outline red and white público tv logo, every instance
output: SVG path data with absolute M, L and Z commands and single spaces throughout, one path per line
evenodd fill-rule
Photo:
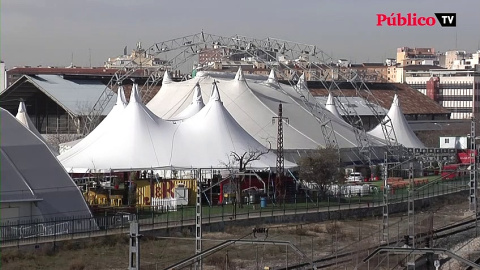
M 419 16 L 415 13 L 409 13 L 405 14 L 399 13 L 392 13 L 388 15 L 386 14 L 376 14 L 377 18 L 377 26 L 433 26 L 437 24 L 437 22 L 443 27 L 456 27 L 456 13 L 434 13 L 435 17 L 431 16 L 427 17 L 423 16 Z

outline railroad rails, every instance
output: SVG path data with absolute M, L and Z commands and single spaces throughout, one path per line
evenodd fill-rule
M 467 231 L 476 227 L 476 222 L 480 219 L 478 216 L 477 219 L 473 218 L 433 230 L 433 234 L 432 241 L 440 239 L 456 234 Z M 330 255 L 317 260 L 312 260 L 317 269 L 324 269 L 329 267 L 338 266 L 344 264 L 353 260 L 352 256 L 361 251 L 350 251 L 342 253 Z M 275 268 L 275 270 L 298 269 L 312 269 L 305 267 L 309 267 L 310 263 L 300 263 L 302 264 L 290 265 L 284 268 Z M 404 240 L 400 241 L 396 240 L 395 241 L 391 241 L 385 244 L 373 246 L 364 250 L 372 251 L 380 247 L 385 247 L 393 245 L 397 245 L 400 243 L 405 244 Z M 423 243 L 428 235 L 425 233 L 418 233 L 415 237 L 416 241 L 416 245 Z M 480 262 L 480 258 L 475 262 L 477 263 Z

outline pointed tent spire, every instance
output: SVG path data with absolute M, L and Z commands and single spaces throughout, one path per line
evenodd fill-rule
M 297 85 L 297 88 L 305 90 L 306 89 L 308 89 L 306 85 L 305 78 L 305 73 L 301 73 L 303 74 L 299 77 L 296 87 Z
M 392 102 L 392 106 L 400 107 L 398 106 L 400 106 L 398 96 L 399 95 L 395 94 Z
M 40 133 L 36 128 L 35 126 L 28 115 L 24 101 L 22 99 L 19 104 L 18 111 L 15 117 L 20 123 L 34 134 L 47 145 L 52 152 L 56 155 L 58 154 L 58 151 L 52 147 Z
M 24 101 L 20 101 L 18 109 L 18 113 L 26 113 L 26 107 Z
M 243 73 L 242 67 L 240 66 L 235 76 L 235 80 L 245 80 Z
M 123 86 L 120 85 L 117 92 L 117 98 L 116 105 L 123 104 L 124 108 L 127 104 L 127 103 Z
M 200 86 L 198 82 L 197 82 L 195 86 L 193 97 L 192 103 L 202 103 L 203 105 L 203 100 Z
M 273 69 L 270 72 L 269 76 L 267 80 L 267 83 L 275 84 L 279 83 L 278 82 L 277 78 Z
M 164 75 L 162 80 L 162 84 L 167 84 L 173 82 L 173 81 L 168 71 L 169 70 L 165 70 Z
M 334 115 L 341 119 L 343 119 L 336 106 L 335 103 L 332 93 L 330 92 L 327 99 L 326 106 L 327 110 L 331 112 Z
M 174 117 L 170 118 L 169 120 L 175 121 L 180 120 L 184 120 L 191 117 L 200 111 L 205 105 L 203 101 L 201 90 L 199 83 L 197 82 L 194 89 L 192 103 L 190 104 L 182 111 Z M 213 90 L 212 93 L 213 95 Z
M 131 95 L 130 96 L 130 101 L 128 102 L 133 103 L 137 103 L 141 100 L 139 96 L 138 89 L 138 84 L 134 83 L 132 87 Z
M 220 101 L 221 103 L 220 95 L 218 89 L 217 83 L 214 80 L 213 85 L 213 87 L 211 96 L 209 102 L 216 101 Z

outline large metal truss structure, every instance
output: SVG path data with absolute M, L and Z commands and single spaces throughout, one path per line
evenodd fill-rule
M 204 49 L 214 49 L 221 50 L 224 57 L 229 57 L 239 53 L 250 57 L 256 61 L 262 63 L 268 68 L 275 70 L 279 74 L 287 74 L 286 78 L 289 84 L 293 86 L 303 99 L 303 103 L 310 109 L 310 113 L 315 116 L 321 126 L 326 145 L 338 148 L 337 142 L 331 121 L 324 110 L 309 91 L 303 91 L 302 82 L 299 78 L 299 74 L 308 74 L 310 80 L 319 81 L 328 92 L 336 91 L 338 96 L 345 97 L 339 85 L 340 81 L 351 84 L 358 95 L 364 98 L 377 119 L 382 125 L 389 153 L 393 153 L 393 148 L 396 144 L 396 138 L 393 128 L 388 120 L 383 122 L 384 116 L 377 111 L 375 107 L 370 105 L 372 101 L 379 104 L 361 77 L 354 71 L 336 66 L 331 57 L 327 55 L 316 46 L 272 38 L 258 39 L 236 35 L 228 37 L 209 34 L 203 32 L 153 44 L 145 50 L 147 54 L 167 59 L 169 68 L 174 71 L 183 65 L 193 62 L 195 57 Z M 135 65 L 129 63 L 112 77 L 105 90 L 88 115 L 84 133 L 88 133 L 97 125 L 101 114 L 113 95 L 112 89 L 126 79 L 138 73 L 142 65 Z M 353 125 L 359 151 L 366 162 L 370 163 L 371 153 L 374 153 L 360 117 L 352 105 L 347 104 L 348 109 L 339 102 L 337 102 L 349 124 Z M 152 90 L 162 80 L 163 74 L 160 69 L 151 73 L 142 89 L 144 99 L 150 94 Z M 285 64 L 270 60 L 275 59 L 278 53 L 293 64 Z

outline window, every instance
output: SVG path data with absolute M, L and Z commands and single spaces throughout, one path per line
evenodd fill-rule
M 449 139 L 447 137 L 445 140 L 445 143 L 449 143 Z

